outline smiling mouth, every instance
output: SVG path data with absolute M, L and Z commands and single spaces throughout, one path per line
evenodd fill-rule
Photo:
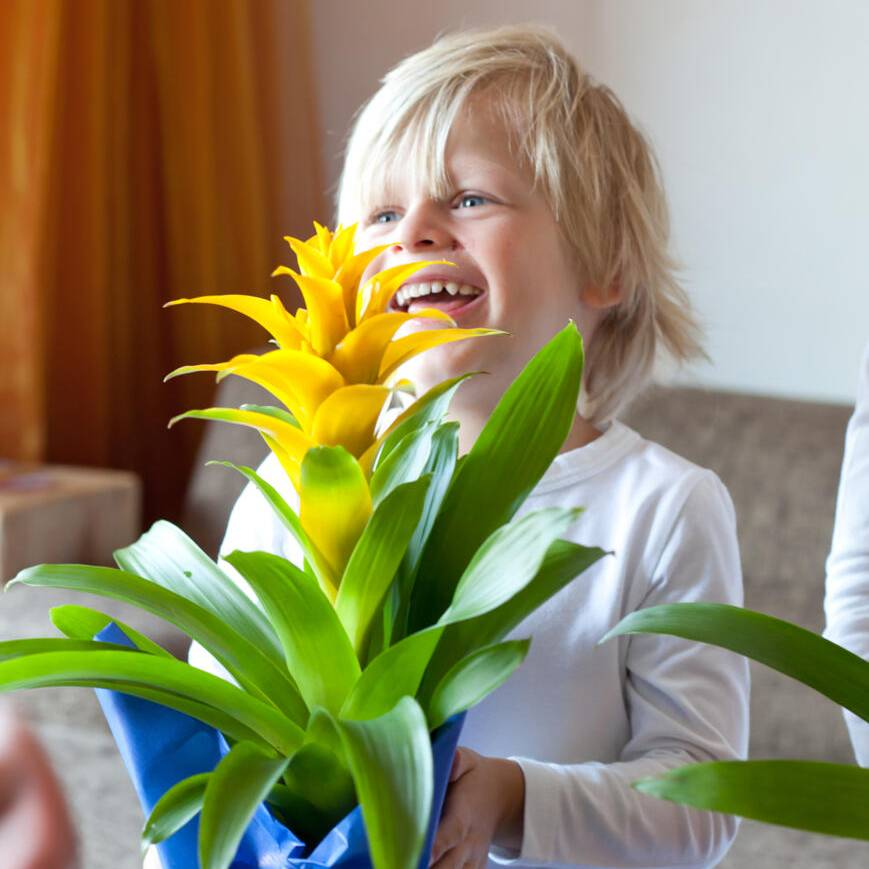
M 472 304 L 485 294 L 483 290 L 472 285 L 438 280 L 404 284 L 390 300 L 389 310 L 412 313 L 427 308 L 435 308 L 451 315 Z

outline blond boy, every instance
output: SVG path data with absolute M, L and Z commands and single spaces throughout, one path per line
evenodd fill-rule
M 339 222 L 358 222 L 361 247 L 391 243 L 369 271 L 417 260 L 447 259 L 455 267 L 430 267 L 414 276 L 392 301 L 394 308 L 442 307 L 462 326 L 489 326 L 509 332 L 511 337 L 457 342 L 422 354 L 404 371 L 422 389 L 471 369 L 489 372 L 463 385 L 451 408 L 467 450 L 504 390 L 538 348 L 572 318 L 585 338 L 587 357 L 584 396 L 565 446 L 522 509 L 583 505 L 587 512 L 567 537 L 616 552 L 579 577 L 518 628 L 515 635 L 534 637 L 529 658 L 507 683 L 469 713 L 433 854 L 438 869 L 515 861 L 517 865 L 652 866 L 707 867 L 720 861 L 736 833 L 733 818 L 693 811 L 637 793 L 629 783 L 687 763 L 744 756 L 747 743 L 748 674 L 744 661 L 721 651 L 665 637 L 639 637 L 597 646 L 599 639 L 628 612 L 653 604 L 692 600 L 742 604 L 741 577 L 732 504 L 718 477 L 643 439 L 614 418 L 648 379 L 659 349 L 682 361 L 701 352 L 688 302 L 674 279 L 667 249 L 667 210 L 649 148 L 612 94 L 589 79 L 553 36 L 531 27 L 515 27 L 448 36 L 396 66 L 358 117 L 350 139 L 339 195 Z M 222 551 L 266 549 L 298 560 L 298 552 L 254 489 L 248 488 L 233 510 Z M 296 501 L 274 460 L 267 460 L 261 472 Z

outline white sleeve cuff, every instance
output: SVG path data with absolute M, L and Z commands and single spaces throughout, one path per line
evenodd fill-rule
M 492 861 L 501 865 L 540 865 L 540 855 L 551 853 L 555 840 L 558 821 L 558 810 L 556 797 L 557 789 L 553 787 L 548 764 L 521 757 L 509 757 L 521 767 L 525 782 L 525 794 L 523 818 L 523 837 L 520 851 L 494 846 L 490 849 L 489 856 Z

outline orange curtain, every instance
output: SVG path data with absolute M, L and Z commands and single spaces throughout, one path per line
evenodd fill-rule
M 282 235 L 308 235 L 311 219 L 325 219 L 306 1 L 275 0 L 5 0 L 0 26 L 0 181 L 0 457 L 132 469 L 144 478 L 146 518 L 177 518 L 200 432 L 200 423 L 186 422 L 167 432 L 165 423 L 179 411 L 211 404 L 214 386 L 207 374 L 161 383 L 165 374 L 182 363 L 220 361 L 264 342 L 262 331 L 236 314 L 202 306 L 161 309 L 171 298 L 227 292 L 281 292 L 289 306 L 298 303 L 286 284 L 268 276 L 277 264 L 292 261 Z

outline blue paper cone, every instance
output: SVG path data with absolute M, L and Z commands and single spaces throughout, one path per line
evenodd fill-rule
M 97 696 L 147 817 L 164 792 L 191 775 L 212 771 L 228 749 L 219 731 L 180 712 L 143 699 L 104 689 L 96 689 Z M 239 845 L 232 869 L 279 869 L 283 867 L 339 867 L 343 869 L 372 869 L 360 808 L 354 809 L 334 827 L 309 854 L 304 843 L 285 826 L 276 820 L 264 804 L 259 806 Z M 464 713 L 452 718 L 432 735 L 434 770 L 433 809 L 419 868 L 427 869 L 432 845 L 445 795 L 452 761 L 465 717 Z M 190 869 L 197 866 L 198 815 L 158 847 L 163 869 Z M 112 622 L 95 639 L 132 646 L 126 635 Z

